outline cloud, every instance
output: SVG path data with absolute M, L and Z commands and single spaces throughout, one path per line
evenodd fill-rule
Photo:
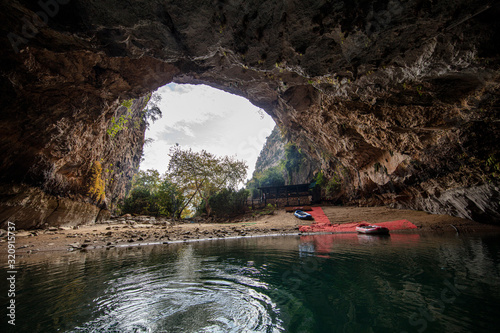
M 141 169 L 155 168 L 161 172 L 165 171 L 168 164 L 168 149 L 177 143 L 184 147 L 199 151 L 203 149 L 220 156 L 225 155 L 235 155 L 240 159 L 245 159 L 249 167 L 249 177 L 253 171 L 257 157 L 267 137 L 271 132 L 275 122 L 267 115 L 262 119 L 257 108 L 246 99 L 204 85 L 168 85 L 159 89 L 162 99 L 160 107 L 163 114 L 163 118 L 153 124 L 146 134 L 147 138 L 152 138 L 156 141 L 145 149 L 145 160 L 141 165 Z

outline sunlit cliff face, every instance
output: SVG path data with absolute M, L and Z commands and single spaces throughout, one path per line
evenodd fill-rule
M 126 181 L 140 162 L 144 129 L 140 126 L 129 129 L 112 138 L 107 133 L 113 117 L 141 111 L 139 101 L 134 110 L 120 107 L 124 100 L 143 97 L 152 90 L 169 82 L 206 84 L 245 97 L 271 115 L 290 139 L 297 143 L 313 158 L 319 160 L 325 173 L 342 179 L 341 201 L 363 204 L 387 204 L 461 216 L 487 222 L 499 221 L 499 161 L 498 82 L 499 8 L 491 1 L 380 1 L 374 2 L 342 1 L 132 1 L 55 1 L 2 1 L 0 13 L 1 27 L 1 154 L 0 167 L 3 206 L 0 218 L 24 221 L 26 227 L 64 223 L 78 215 L 78 224 L 102 218 L 125 192 Z M 105 196 L 99 199 L 89 194 L 89 178 L 97 161 L 102 165 Z

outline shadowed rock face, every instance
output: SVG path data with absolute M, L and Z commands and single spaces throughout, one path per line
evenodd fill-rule
M 112 117 L 125 112 L 119 105 L 123 100 L 140 97 L 168 82 L 206 84 L 245 97 L 268 112 L 289 137 L 320 163 L 327 174 L 340 174 L 343 186 L 339 196 L 345 201 L 357 200 L 359 204 L 382 203 L 446 213 L 486 222 L 499 222 L 499 82 L 500 8 L 491 1 L 302 1 L 101 1 L 65 0 L 41 2 L 1 0 L 1 77 L 0 164 L 3 208 L 2 221 L 15 219 L 25 227 L 46 223 L 55 224 L 65 223 L 64 217 L 32 223 L 22 213 L 25 202 L 18 195 L 31 198 L 36 188 L 57 201 L 62 198 L 103 208 L 112 207 L 124 192 L 126 179 L 137 165 L 143 142 L 143 128 L 126 130 L 111 139 L 107 133 Z M 94 161 L 100 161 L 108 174 L 100 176 L 105 183 L 106 198 L 98 201 L 88 195 L 88 178 Z M 95 211 L 79 209 L 88 221 L 96 218 Z M 140 100 L 133 118 L 140 118 Z

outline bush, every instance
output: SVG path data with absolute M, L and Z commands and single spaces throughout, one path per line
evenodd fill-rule
M 323 193 L 326 199 L 330 200 L 341 190 L 342 184 L 342 180 L 339 174 L 333 174 L 330 179 L 327 180 L 323 172 L 321 171 L 314 177 L 315 187 L 323 188 Z
M 140 171 L 134 178 L 132 190 L 128 194 L 121 207 L 121 213 L 127 213 L 131 214 L 163 216 L 179 218 L 181 217 L 182 210 L 185 199 L 181 191 L 170 179 L 166 178 L 162 179 L 156 170 L 148 170 L 146 171 Z
M 263 171 L 259 173 L 255 173 L 252 179 L 247 183 L 247 187 L 251 192 L 252 198 L 258 198 L 260 193 L 258 189 L 259 187 L 276 186 L 281 186 L 285 185 L 285 180 L 283 176 L 283 171 L 281 167 L 277 166 L 276 167 L 272 167 Z
M 325 190 L 325 194 L 327 199 L 332 199 L 337 192 L 340 191 L 342 183 L 340 176 L 338 174 L 334 174 L 330 179 L 326 185 Z
M 250 191 L 243 189 L 237 191 L 230 189 L 222 189 L 218 194 L 213 195 L 209 198 L 209 202 L 213 215 L 219 217 L 229 217 L 244 213 L 246 209 L 246 202 L 249 195 Z M 198 213 L 205 213 L 206 211 L 204 202 L 202 202 L 197 209 Z
M 126 214 L 151 215 L 158 215 L 159 211 L 159 208 L 156 202 L 157 202 L 156 196 L 147 189 L 142 187 L 138 187 L 133 189 L 132 189 L 128 196 L 124 201 L 123 205 L 121 209 L 122 213 Z

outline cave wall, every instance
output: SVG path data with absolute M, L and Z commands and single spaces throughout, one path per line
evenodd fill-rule
M 16 227 L 22 229 L 52 226 L 71 226 L 99 221 L 108 218 L 120 199 L 125 196 L 130 180 L 138 169 L 141 158 L 146 126 L 142 116 L 149 96 L 131 100 L 128 108 L 116 102 L 106 109 L 95 119 L 84 117 L 78 119 L 76 115 L 53 119 L 47 119 L 50 114 L 35 119 L 31 125 L 33 129 L 27 132 L 30 136 L 43 135 L 44 145 L 32 156 L 32 151 L 23 151 L 23 143 L 8 137 L 2 142 L 2 148 L 8 153 L 13 153 L 17 160 L 7 160 L 6 172 L 2 174 L 0 186 L 0 221 L 17 221 Z M 8 172 L 11 166 L 18 168 L 15 172 Z M 50 124 L 51 120 L 55 122 L 44 129 L 42 124 Z M 24 178 L 16 178 L 16 174 L 20 174 Z
M 126 176 L 113 181 L 103 176 L 107 191 L 117 197 L 102 204 L 85 195 L 85 175 L 90 162 L 112 151 L 135 157 L 142 144 L 140 139 L 124 139 L 117 149 L 105 132 L 112 116 L 123 100 L 142 97 L 168 82 L 205 84 L 246 97 L 254 104 L 266 110 L 285 131 L 288 139 L 299 143 L 330 175 L 341 172 L 343 201 L 366 203 L 372 197 L 385 204 L 456 215 L 486 222 L 499 221 L 499 70 L 499 6 L 493 1 L 412 0 L 408 1 L 237 1 L 128 1 L 107 0 L 90 2 L 81 0 L 19 1 L 1 0 L 0 18 L 3 22 L 0 35 L 1 56 L 0 171 L 4 203 L 16 188 L 30 197 L 28 189 L 35 189 L 52 196 L 103 207 L 111 205 L 122 194 Z M 131 171 L 137 162 L 128 157 L 119 167 Z M 74 189 L 45 185 L 51 183 L 70 183 Z M 88 221 L 96 219 L 95 212 L 82 219 Z

